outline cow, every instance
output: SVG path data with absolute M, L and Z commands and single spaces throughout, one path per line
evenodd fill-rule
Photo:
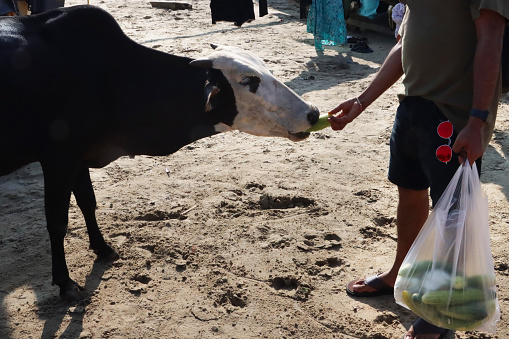
M 104 240 L 95 217 L 96 201 L 89 173 L 89 168 L 101 168 L 120 157 L 140 155 L 165 156 L 196 140 L 226 131 L 237 130 L 259 136 L 283 137 L 293 141 L 303 140 L 310 134 L 305 131 L 319 119 L 319 111 L 274 77 L 260 58 L 240 48 L 214 45 L 209 56 L 196 59 L 173 55 L 143 46 L 128 37 L 109 13 L 97 7 L 85 5 L 58 9 L 27 17 L 0 17 L 0 175 L 6 175 L 29 163 L 40 162 L 43 171 L 45 216 L 51 244 L 52 270 L 52 283 L 58 285 L 61 297 L 67 300 L 83 299 L 83 288 L 70 278 L 64 252 L 64 238 L 67 229 L 70 198 L 72 192 L 84 217 L 89 237 L 90 249 L 94 251 L 98 260 L 111 261 L 118 259 L 120 255 Z

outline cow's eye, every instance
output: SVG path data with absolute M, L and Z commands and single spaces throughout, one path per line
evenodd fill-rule
M 240 82 L 241 85 L 244 86 L 249 86 L 249 91 L 253 93 L 256 93 L 260 83 L 260 78 L 256 76 L 245 76 Z
M 245 86 L 249 85 L 251 82 L 253 77 L 244 77 L 240 82 L 239 84 Z

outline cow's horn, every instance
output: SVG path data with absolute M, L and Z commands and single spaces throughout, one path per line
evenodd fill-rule
M 191 67 L 192 66 L 199 67 L 203 67 L 212 68 L 213 66 L 213 61 L 209 59 L 197 59 L 190 62 Z

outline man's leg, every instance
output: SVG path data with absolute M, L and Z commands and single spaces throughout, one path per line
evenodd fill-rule
M 417 235 L 427 219 L 429 212 L 429 205 L 428 190 L 414 190 L 398 187 L 399 199 L 397 210 L 397 230 L 398 236 L 396 257 L 392 269 L 377 276 L 389 286 L 394 286 L 399 269 L 407 253 L 414 241 Z M 352 288 L 354 292 L 370 292 L 376 290 L 373 288 L 364 284 L 364 280 L 360 279 Z

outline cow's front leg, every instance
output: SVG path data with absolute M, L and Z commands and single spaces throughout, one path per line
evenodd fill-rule
M 59 285 L 61 297 L 67 300 L 78 300 L 84 297 L 82 288 L 69 277 L 69 272 L 66 263 L 64 247 L 64 238 L 66 234 L 68 222 L 68 211 L 72 184 L 76 174 L 65 170 L 61 164 L 49 163 L 46 162 L 42 164 L 44 177 L 45 195 L 45 210 L 47 222 L 47 227 L 50 237 L 52 260 L 52 270 L 53 284 Z
M 88 168 L 83 167 L 78 170 L 75 182 L 72 189 L 78 205 L 82 212 L 85 220 L 89 236 L 90 247 L 97 256 L 98 260 L 109 262 L 119 259 L 119 254 L 106 243 L 99 229 L 95 215 L 96 205 L 96 200 Z

